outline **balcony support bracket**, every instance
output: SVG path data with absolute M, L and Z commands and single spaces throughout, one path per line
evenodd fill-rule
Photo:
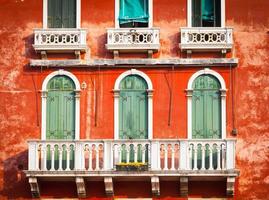
M 107 196 L 113 196 L 114 194 L 113 184 L 113 180 L 112 177 L 104 177 L 105 191 Z
M 180 177 L 180 195 L 183 197 L 187 197 L 188 195 L 188 177 Z
M 119 51 L 118 50 L 114 50 L 113 53 L 114 59 L 118 59 L 119 57 Z
M 153 56 L 153 50 L 148 50 L 148 58 L 152 58 Z
M 191 58 L 192 52 L 192 50 L 188 50 L 186 51 L 187 55 L 187 58 Z
M 85 198 L 86 196 L 86 190 L 85 185 L 84 178 L 80 177 L 76 177 L 76 179 L 77 193 L 79 198 Z
M 152 191 L 152 195 L 155 196 L 159 196 L 160 194 L 160 188 L 159 177 L 153 176 L 155 177 L 151 177 L 151 181 Z
M 79 50 L 77 50 L 74 52 L 75 54 L 76 59 L 80 59 L 81 58 L 81 54 Z
M 42 51 L 40 52 L 41 58 L 42 60 L 46 60 L 47 59 L 47 55 L 46 51 Z
M 235 182 L 235 177 L 227 177 L 226 190 L 227 197 L 228 196 L 234 196 Z
M 29 182 L 31 189 L 31 193 L 33 198 L 39 198 L 40 196 L 40 192 L 38 182 L 36 177 L 29 177 Z

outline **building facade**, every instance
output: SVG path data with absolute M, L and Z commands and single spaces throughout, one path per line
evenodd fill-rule
M 32 198 L 49 199 L 249 199 L 268 199 L 269 170 L 268 165 L 268 85 L 268 31 L 269 17 L 266 10 L 269 5 L 268 1 L 218 0 L 108 0 L 104 1 L 92 0 L 17 0 L 3 1 L 0 8 L 1 26 L 0 96 L 1 142 L 0 199 L 28 199 Z

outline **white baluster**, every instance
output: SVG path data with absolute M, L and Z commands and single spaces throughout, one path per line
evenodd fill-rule
M 205 170 L 205 157 L 206 145 L 201 144 L 202 158 L 202 165 L 201 170 Z
M 92 155 L 93 153 L 92 148 L 92 144 L 89 144 L 89 151 L 88 152 L 89 154 L 88 167 L 89 165 L 88 170 L 91 171 L 93 170 L 92 165 Z
M 48 145 L 44 144 L 42 146 L 42 152 L 43 152 L 41 164 L 41 169 L 43 170 L 47 170 L 47 146 Z
M 164 170 L 168 170 L 168 146 L 166 143 L 164 146 L 165 153 L 164 164 Z
M 133 149 L 134 147 L 134 162 L 138 162 L 137 158 L 139 157 L 137 156 L 138 154 L 138 148 L 139 150 L 138 145 L 139 144 L 134 144 Z
M 70 154 L 71 148 L 70 144 L 65 144 L 67 145 L 66 149 L 67 155 L 67 163 L 66 166 L 67 164 L 66 169 L 68 172 L 70 169 Z
M 55 169 L 54 162 L 55 164 L 55 146 L 53 145 L 51 145 L 51 170 L 54 171 Z
M 96 146 L 96 170 L 99 170 L 100 169 L 99 162 L 99 147 L 97 143 Z
M 197 153 L 198 149 L 198 145 L 196 143 L 192 144 L 195 146 L 193 146 L 194 154 L 194 165 L 193 170 L 198 170 L 197 163 L 197 155 L 198 151 Z
M 131 148 L 130 144 L 126 144 L 125 148 L 126 154 L 126 162 L 129 163 L 130 162 L 130 158 Z
M 146 144 L 144 144 L 141 146 L 142 154 L 142 163 L 145 163 L 146 153 Z
M 172 158 L 171 163 L 171 170 L 175 170 L 175 144 L 171 144 L 171 151 L 172 157 L 171 160 Z
M 217 146 L 217 170 L 221 170 L 220 162 L 221 154 L 221 146 Z
M 210 152 L 209 159 L 209 170 L 213 170 L 213 145 L 210 145 L 209 143 L 209 154 Z
M 63 170 L 62 165 L 62 159 L 63 161 L 62 156 L 62 152 L 63 154 L 62 149 L 63 151 L 62 146 L 59 145 L 58 149 L 59 153 L 59 169 L 57 170 L 62 171 Z
M 123 148 L 121 143 L 118 149 L 119 159 L 119 163 L 122 163 L 122 148 Z

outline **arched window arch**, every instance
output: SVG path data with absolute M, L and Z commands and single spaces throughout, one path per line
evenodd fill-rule
M 114 86 L 114 138 L 117 139 L 147 139 L 152 139 L 152 92 L 153 90 L 151 81 L 148 76 L 144 73 L 137 70 L 133 69 L 125 72 L 120 75 L 117 79 Z
M 187 94 L 188 99 L 187 103 L 188 121 L 188 139 L 199 138 L 220 138 L 224 139 L 226 136 L 226 89 L 225 82 L 221 75 L 214 71 L 209 69 L 205 69 L 199 71 L 192 75 L 188 83 Z
M 80 98 L 79 94 L 80 90 L 80 85 L 78 79 L 71 73 L 63 70 L 59 70 L 51 73 L 47 76 L 43 82 L 42 87 L 42 132 L 41 136 L 42 140 L 49 139 L 79 139 L 80 123 Z

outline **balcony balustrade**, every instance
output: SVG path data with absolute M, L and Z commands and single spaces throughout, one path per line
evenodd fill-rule
M 181 44 L 178 46 L 180 47 L 182 51 L 222 51 L 224 54 L 227 51 L 231 50 L 233 46 L 233 30 L 232 28 L 210 27 L 184 27 L 180 29 L 181 35 Z
M 86 51 L 87 46 L 86 43 L 86 37 L 87 33 L 86 29 L 55 29 L 53 28 L 49 29 L 34 29 L 34 44 L 33 46 L 36 52 L 58 52 L 62 53 L 71 52 L 82 52 Z
M 42 141 L 40 140 L 33 140 L 29 141 L 29 162 L 28 171 L 58 172 L 71 171 L 99 172 L 104 171 L 108 172 L 116 171 L 116 165 L 120 163 L 145 163 L 148 167 L 148 171 L 154 171 L 159 172 L 187 170 L 191 173 L 197 171 L 207 171 L 211 172 L 225 170 L 235 169 L 235 140 L 231 139 L 223 140 L 216 140 L 211 140 L 87 140 L 73 141 L 51 140 Z
M 107 29 L 107 42 L 106 46 L 107 50 L 115 52 L 114 53 L 114 55 L 119 53 L 117 52 L 147 52 L 150 54 L 159 50 L 160 46 L 159 37 L 160 33 L 159 32 L 159 28 L 111 28 Z

